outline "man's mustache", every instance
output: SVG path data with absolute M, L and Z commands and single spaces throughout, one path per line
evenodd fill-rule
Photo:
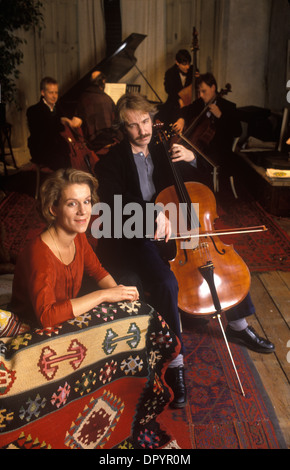
M 135 139 L 137 140 L 141 140 L 148 137 L 151 137 L 151 134 L 143 134 L 145 135 L 140 135 L 140 136 Z

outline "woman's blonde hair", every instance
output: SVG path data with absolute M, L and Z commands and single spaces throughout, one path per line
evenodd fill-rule
M 70 185 L 75 184 L 87 184 L 90 188 L 91 191 L 92 205 L 99 201 L 97 193 L 98 185 L 97 180 L 90 174 L 83 171 L 71 168 L 66 169 L 59 169 L 45 180 L 40 189 L 40 194 L 41 214 L 49 226 L 55 221 L 55 217 L 51 211 L 51 206 L 58 206 L 63 190 Z

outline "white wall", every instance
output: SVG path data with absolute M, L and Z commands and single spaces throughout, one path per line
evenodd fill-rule
M 269 30 L 270 26 L 271 0 L 230 0 L 230 6 L 228 30 L 227 35 L 227 61 L 225 73 L 225 81 L 229 81 L 232 85 L 233 92 L 230 96 L 238 106 L 252 105 L 264 107 L 265 103 L 265 90 L 268 53 Z

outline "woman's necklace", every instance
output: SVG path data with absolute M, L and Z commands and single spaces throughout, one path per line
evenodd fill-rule
M 63 264 L 65 264 L 61 255 L 61 253 L 56 242 L 56 240 L 52 234 L 50 230 L 50 229 L 49 227 L 48 231 L 52 239 L 58 254 L 60 259 Z

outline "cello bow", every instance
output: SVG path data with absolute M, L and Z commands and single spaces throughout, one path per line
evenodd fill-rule
M 169 240 L 174 240 L 187 239 L 203 237 L 210 237 L 228 235 L 244 234 L 251 233 L 263 232 L 268 230 L 265 225 L 260 225 L 262 226 L 244 227 L 228 229 L 221 229 L 216 231 L 208 232 L 188 233 L 180 234 L 175 236 L 171 236 Z M 146 235 L 146 238 L 154 238 L 150 235 Z M 163 241 L 160 238 L 155 241 Z

